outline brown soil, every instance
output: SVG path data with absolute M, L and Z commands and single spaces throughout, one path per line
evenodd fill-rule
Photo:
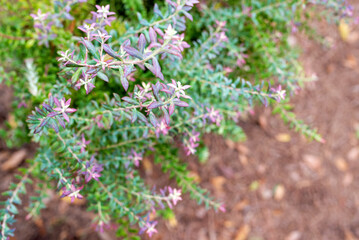
M 198 175 L 202 187 L 210 189 L 212 195 L 226 204 L 227 213 L 215 213 L 211 210 L 207 211 L 184 195 L 184 200 L 175 207 L 176 221 L 160 221 L 158 227 L 159 233 L 152 239 L 239 240 L 276 240 L 280 239 L 293 240 L 321 239 L 326 240 L 350 240 L 359 239 L 359 159 L 358 140 L 355 135 L 355 127 L 359 122 L 359 87 L 358 74 L 359 40 L 352 39 L 350 44 L 341 41 L 335 28 L 323 27 L 323 35 L 330 36 L 336 47 L 330 50 L 305 39 L 296 38 L 304 50 L 302 58 L 307 73 L 317 73 L 318 81 L 310 84 L 292 100 L 296 114 L 308 124 L 318 127 L 319 131 L 326 140 L 325 144 L 306 141 L 302 136 L 288 129 L 278 117 L 271 116 L 270 110 L 257 109 L 255 115 L 248 121 L 240 123 L 248 137 L 248 141 L 242 144 L 229 142 L 217 136 L 210 135 L 205 137 L 205 144 L 210 148 L 210 157 L 207 163 L 201 166 L 195 158 L 186 159 L 193 173 Z M 85 211 L 85 206 L 73 206 L 53 197 L 39 220 L 24 221 L 25 212 L 21 211 L 16 224 L 16 239 L 112 239 L 107 235 L 99 235 L 90 228 L 92 214 Z M 0 191 L 5 190 L 13 179 L 13 172 L 0 172 Z M 162 175 L 156 172 L 148 175 L 150 184 L 167 185 Z

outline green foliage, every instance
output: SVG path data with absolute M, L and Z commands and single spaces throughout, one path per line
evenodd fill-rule
M 300 0 L 274 0 L 210 1 L 189 12 L 191 1 L 179 0 L 180 7 L 169 1 L 158 1 L 158 6 L 149 0 L 91 1 L 84 4 L 75 1 L 68 5 L 63 2 L 19 0 L 5 3 L 0 14 L 0 81 L 13 88 L 14 96 L 13 109 L 5 129 L 0 129 L 0 136 L 5 139 L 9 148 L 19 146 L 32 140 L 40 145 L 28 171 L 18 184 L 12 184 L 5 194 L 9 197 L 1 211 L 2 239 L 12 235 L 11 225 L 20 203 L 19 195 L 24 193 L 30 171 L 40 182 L 28 208 L 29 217 L 37 217 L 44 206 L 45 191 L 55 183 L 56 189 L 72 199 L 85 197 L 89 210 L 97 213 L 94 222 L 100 232 L 112 223 L 118 227 L 117 236 L 126 239 L 138 239 L 137 233 L 145 231 L 150 235 L 155 232 L 155 222 L 150 215 L 172 218 L 172 212 L 166 207 L 173 207 L 181 198 L 179 189 L 168 187 L 158 190 L 150 188 L 141 176 L 138 167 L 144 157 L 153 156 L 155 164 L 176 181 L 179 187 L 198 203 L 217 210 L 224 211 L 224 205 L 213 199 L 207 190 L 201 188 L 191 175 L 184 160 L 179 158 L 176 146 L 184 147 L 187 155 L 195 153 L 203 165 L 209 157 L 209 149 L 199 141 L 199 136 L 208 133 L 217 133 L 233 141 L 244 141 L 246 137 L 242 129 L 237 123 L 257 105 L 263 104 L 274 108 L 273 112 L 279 115 L 288 125 L 309 138 L 323 142 L 319 134 L 297 118 L 288 103 L 289 97 L 311 79 L 306 77 L 298 60 L 299 50 L 290 45 L 289 37 L 297 30 L 307 29 L 306 21 L 313 15 L 313 5 Z M 48 26 L 47 31 L 57 35 L 49 40 L 49 47 L 38 45 L 39 28 L 34 31 L 32 14 L 40 9 L 53 15 L 66 13 L 59 7 L 72 5 L 72 10 L 68 13 L 75 18 L 56 18 L 58 24 Z M 83 20 L 91 17 L 90 10 L 102 15 L 105 8 L 99 11 L 93 4 L 110 4 L 111 9 L 121 16 L 105 28 L 111 38 L 104 42 L 106 35 L 102 21 L 107 19 L 101 15 L 96 40 L 76 28 L 83 25 Z M 320 2 L 331 20 L 338 20 L 342 15 L 343 6 L 335 1 Z M 184 40 L 177 33 L 186 32 Z M 294 25 L 304 19 L 302 26 Z M 190 18 L 194 20 L 185 22 L 185 17 Z M 149 47 L 150 42 L 159 47 Z

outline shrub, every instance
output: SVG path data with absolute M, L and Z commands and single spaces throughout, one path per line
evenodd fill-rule
M 197 154 L 203 163 L 209 155 L 201 139 L 204 133 L 213 132 L 236 141 L 243 141 L 245 136 L 237 121 L 252 111 L 255 105 L 263 104 L 269 106 L 294 128 L 311 139 L 323 142 L 319 134 L 297 119 L 288 103 L 289 97 L 297 92 L 309 78 L 304 75 L 298 60 L 299 51 L 289 44 L 288 37 L 296 31 L 310 32 L 308 22 L 314 15 L 313 8 L 318 9 L 332 21 L 336 22 L 352 15 L 352 8 L 343 1 L 259 0 L 215 2 L 201 5 L 197 0 L 167 0 L 154 5 L 153 11 L 147 11 L 150 1 L 123 1 L 126 7 L 124 12 L 109 5 L 93 5 L 84 0 L 42 1 L 19 1 L 3 5 L 11 14 L 2 17 L 1 42 L 2 81 L 14 87 L 14 114 L 16 121 L 1 132 L 9 147 L 18 146 L 31 140 L 38 143 L 37 155 L 29 163 L 18 183 L 10 185 L 10 190 L 4 193 L 8 197 L 1 212 L 1 235 L 3 240 L 13 235 L 14 216 L 21 202 L 19 195 L 26 193 L 25 184 L 31 182 L 30 175 L 36 180 L 38 195 L 31 197 L 28 219 L 38 215 L 45 205 L 42 201 L 46 196 L 46 188 L 56 188 L 62 196 L 73 200 L 85 198 L 89 209 L 97 214 L 94 222 L 100 232 L 111 223 L 117 224 L 119 237 L 131 234 L 126 229 L 136 222 L 140 233 L 145 232 L 150 236 L 157 232 L 154 216 L 158 209 L 174 207 L 181 199 L 182 190 L 199 203 L 220 211 L 225 211 L 224 204 L 216 201 L 190 177 L 185 161 L 180 160 L 176 146 L 180 145 L 186 155 Z M 178 186 L 169 186 L 162 189 L 150 188 L 139 175 L 139 167 L 145 156 L 153 157 L 155 163 L 176 180 Z M 126 18 L 117 19 L 113 11 L 122 12 Z M 132 10 L 138 10 L 137 20 L 133 20 Z M 27 116 L 28 133 L 24 121 Z

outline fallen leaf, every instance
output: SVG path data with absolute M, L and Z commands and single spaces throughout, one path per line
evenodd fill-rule
M 246 156 L 242 154 L 239 155 L 239 159 L 241 163 L 241 164 L 245 166 L 248 165 L 248 160 L 247 156 Z
M 272 198 L 273 194 L 272 190 L 265 187 L 263 188 L 261 188 L 260 191 L 261 195 L 263 199 L 268 199 Z
M 214 187 L 216 191 L 221 192 L 223 191 L 223 186 L 226 181 L 226 180 L 227 179 L 222 176 L 216 176 L 218 177 L 214 177 L 210 179 L 212 186 Z
M 189 177 L 193 178 L 193 181 L 196 183 L 200 183 L 201 182 L 201 178 L 200 177 L 196 172 L 192 171 L 189 173 Z
M 358 238 L 356 238 L 352 232 L 349 230 L 347 229 L 343 232 L 345 232 L 345 240 L 358 240 Z
M 337 168 L 337 169 L 343 172 L 347 171 L 348 169 L 348 165 L 346 161 L 342 158 L 338 158 L 335 160 L 335 164 Z
M 350 33 L 350 28 L 348 24 L 343 20 L 341 20 L 338 27 L 339 33 L 343 41 L 347 41 Z
M 321 166 L 321 159 L 318 157 L 313 155 L 307 154 L 306 153 L 303 157 L 303 159 L 307 166 L 313 170 L 319 170 Z
M 297 231 L 293 231 L 291 232 L 290 232 L 288 236 L 286 236 L 285 240 L 298 240 L 300 239 L 302 234 L 300 233 L 302 232 Z
M 146 175 L 151 175 L 153 172 L 153 166 L 151 162 L 148 158 L 145 157 L 144 159 L 143 157 L 142 164 L 145 171 Z
M 329 63 L 326 68 L 327 73 L 330 73 L 334 72 L 336 66 L 334 65 L 336 64 L 330 63 Z
M 230 228 L 234 226 L 235 225 L 233 221 L 227 220 L 225 222 L 224 220 L 224 225 L 226 228 Z
M 244 208 L 248 206 L 249 202 L 247 199 L 245 199 L 239 202 L 235 205 L 234 209 L 240 211 L 244 209 Z
M 359 148 L 357 147 L 353 147 L 355 148 L 350 149 L 347 155 L 348 160 L 352 161 L 359 160 Z
M 283 199 L 285 194 L 285 187 L 281 184 L 280 184 L 275 187 L 274 198 L 279 201 Z
M 228 148 L 231 149 L 235 149 L 235 147 L 236 143 L 234 141 L 227 139 L 226 138 L 225 142 Z
M 356 43 L 359 39 L 359 33 L 357 32 L 351 32 L 348 37 L 347 40 L 348 43 L 352 44 Z
M 281 134 L 277 134 L 275 137 L 277 141 L 282 142 L 289 142 L 291 140 L 291 136 L 289 134 L 283 133 L 279 133 Z
M 18 167 L 26 157 L 27 153 L 28 152 L 24 149 L 20 149 L 22 150 L 17 151 L 12 154 L 11 155 L 1 166 L 1 169 L 4 171 L 9 171 L 14 169 Z
M 2 162 L 2 161 L 7 159 L 10 155 L 10 152 L 6 151 L 4 151 L 0 153 L 0 162 Z
M 236 147 L 237 150 L 241 153 L 245 155 L 248 155 L 249 153 L 249 151 L 248 147 L 247 147 L 242 144 L 237 144 Z
M 256 191 L 259 187 L 260 183 L 259 185 L 259 181 L 255 180 L 257 181 L 253 181 L 250 185 L 250 187 L 249 187 L 251 191 Z
M 250 230 L 250 226 L 247 224 L 244 225 L 240 228 L 236 234 L 235 240 L 245 240 L 247 239 L 251 229 Z
M 37 217 L 32 220 L 38 228 L 38 230 L 41 236 L 45 236 L 47 231 L 46 230 L 46 226 L 45 228 L 44 223 L 42 219 L 43 218 Z
M 259 125 L 265 130 L 266 130 L 268 126 L 268 122 L 266 116 L 263 114 L 259 116 Z
M 174 228 L 178 226 L 178 222 L 175 216 L 171 216 L 168 220 L 168 223 L 170 227 Z
M 344 176 L 342 181 L 343 185 L 347 187 L 348 186 L 353 182 L 354 178 L 354 176 L 350 173 L 346 173 L 345 176 Z
M 346 59 L 344 60 L 343 65 L 348 68 L 350 69 L 354 69 L 356 68 L 358 64 L 357 63 L 356 57 L 355 56 L 351 54 L 352 55 L 348 55 Z
M 18 128 L 17 127 L 17 123 L 15 119 L 15 116 L 12 114 L 10 114 L 8 118 L 8 123 L 12 129 Z

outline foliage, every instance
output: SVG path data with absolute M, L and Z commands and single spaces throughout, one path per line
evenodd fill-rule
M 12 225 L 20 202 L 19 194 L 24 194 L 29 175 L 39 179 L 38 195 L 31 198 L 28 218 L 36 217 L 45 206 L 46 187 L 54 187 L 71 200 L 86 198 L 89 209 L 98 215 L 94 220 L 97 230 L 102 231 L 114 224 L 118 227 L 117 234 L 122 237 L 133 235 L 132 224 L 137 224 L 139 233 L 145 232 L 151 237 L 156 231 L 156 211 L 175 207 L 184 191 L 199 203 L 216 210 L 225 211 L 224 204 L 212 199 L 207 191 L 199 186 L 190 175 L 186 164 L 180 158 L 175 146 L 180 146 L 186 155 L 197 154 L 201 163 L 205 163 L 209 153 L 201 141 L 203 134 L 213 132 L 236 141 L 244 141 L 246 136 L 237 122 L 253 110 L 254 105 L 271 106 L 289 125 L 309 138 L 323 142 L 322 138 L 296 117 L 287 103 L 290 96 L 298 92 L 308 78 L 304 74 L 297 59 L 299 51 L 291 46 L 288 39 L 294 33 L 308 28 L 306 23 L 319 8 L 332 22 L 352 16 L 352 8 L 343 1 L 268 0 L 216 1 L 202 5 L 196 0 L 180 0 L 155 3 L 152 11 L 147 11 L 148 1 L 123 1 L 125 12 L 115 4 L 101 6 L 85 0 L 37 1 L 18 0 L 13 3 L 7 3 L 2 7 L 15 14 L 0 18 L 0 42 L 1 80 L 13 88 L 15 99 L 13 103 L 15 122 L 0 134 L 6 135 L 8 147 L 18 146 L 31 140 L 38 143 L 39 148 L 23 178 L 4 194 L 9 197 L 1 211 L 1 235 L 3 240 L 13 235 Z M 149 188 L 140 176 L 139 167 L 144 157 L 150 157 L 177 182 L 178 188 L 168 186 L 162 189 Z M 120 19 L 115 18 L 117 12 L 124 14 Z M 172 216 L 161 210 L 158 215 Z M 139 11 L 135 21 L 133 11 Z M 26 130 L 25 117 L 30 131 Z M 51 179 L 56 185 L 47 184 Z

